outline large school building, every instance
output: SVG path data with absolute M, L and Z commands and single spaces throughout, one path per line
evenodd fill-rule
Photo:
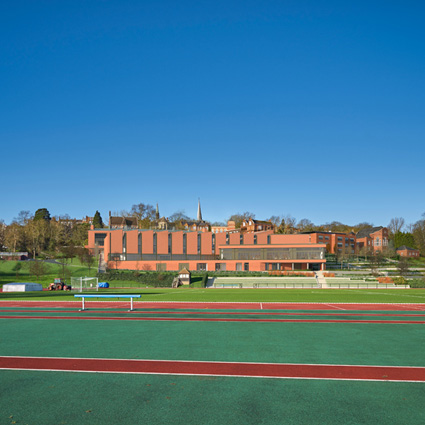
M 191 270 L 224 271 L 324 270 L 326 262 L 325 257 L 326 243 L 313 243 L 311 235 L 307 234 L 288 235 L 276 234 L 271 230 L 246 233 L 236 232 L 225 232 L 221 233 L 179 230 L 175 231 L 163 230 L 121 229 L 93 229 L 89 230 L 88 248 L 92 250 L 103 251 L 104 258 L 109 268 L 137 270 L 178 271 L 184 268 Z

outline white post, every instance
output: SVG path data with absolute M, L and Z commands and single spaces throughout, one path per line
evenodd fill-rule
M 85 299 L 86 298 L 82 297 L 82 310 L 80 311 L 84 311 L 85 309 Z

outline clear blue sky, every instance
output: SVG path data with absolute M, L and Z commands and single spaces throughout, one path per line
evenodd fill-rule
M 8 223 L 22 211 L 47 207 L 52 215 L 66 214 L 79 218 L 99 210 L 105 219 L 109 210 L 130 209 L 133 203 L 159 203 L 162 216 L 183 209 L 189 216 L 196 216 L 197 200 L 200 196 L 205 220 L 224 220 L 234 212 L 253 211 L 260 220 L 273 215 L 290 214 L 298 219 L 307 218 L 318 224 L 335 220 L 353 224 L 363 221 L 385 226 L 393 216 L 404 216 L 407 222 L 417 221 L 425 210 L 424 182 L 425 86 L 425 4 L 418 1 L 183 1 L 16 1 L 0 3 L 0 94 L 1 188 L 0 217 Z

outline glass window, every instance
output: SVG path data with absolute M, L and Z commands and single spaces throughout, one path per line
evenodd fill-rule
M 197 263 L 197 270 L 200 271 L 207 271 L 207 264 L 205 263 Z
M 254 234 L 254 245 L 257 245 L 257 235 Z
M 183 235 L 183 254 L 187 254 L 187 235 L 185 232 Z
M 104 246 L 104 240 L 106 237 L 106 233 L 95 233 L 95 245 L 102 246 Z
M 125 253 L 126 253 L 127 243 L 127 236 L 125 232 L 122 239 L 122 252 Z
M 153 253 L 156 254 L 157 252 L 157 235 L 155 232 L 153 235 Z

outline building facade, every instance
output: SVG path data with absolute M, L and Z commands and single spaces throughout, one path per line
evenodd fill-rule
M 286 235 L 274 234 L 272 230 L 248 233 L 235 232 L 218 233 L 197 231 L 193 232 L 181 230 L 177 231 L 129 229 L 93 229 L 89 231 L 88 248 L 92 250 L 103 250 L 105 260 L 109 268 L 114 269 L 173 271 L 178 271 L 184 268 L 191 270 L 218 271 L 260 271 L 283 270 L 316 270 L 325 269 L 325 251 L 326 245 L 322 243 L 312 243 L 310 235 Z
M 343 251 L 347 253 L 354 254 L 356 251 L 356 235 L 352 233 L 324 232 L 304 232 L 300 234 L 306 234 L 310 235 L 312 243 L 316 243 L 325 244 L 327 252 L 333 254 Z
M 402 257 L 413 258 L 419 258 L 420 255 L 420 251 L 417 249 L 411 248 L 404 245 L 398 248 L 397 247 L 396 253 Z
M 375 253 L 381 253 L 387 249 L 388 245 L 388 238 L 389 236 L 387 227 L 378 226 L 380 227 L 373 227 L 361 230 L 357 233 L 356 238 L 357 252 L 364 250 L 369 251 Z

